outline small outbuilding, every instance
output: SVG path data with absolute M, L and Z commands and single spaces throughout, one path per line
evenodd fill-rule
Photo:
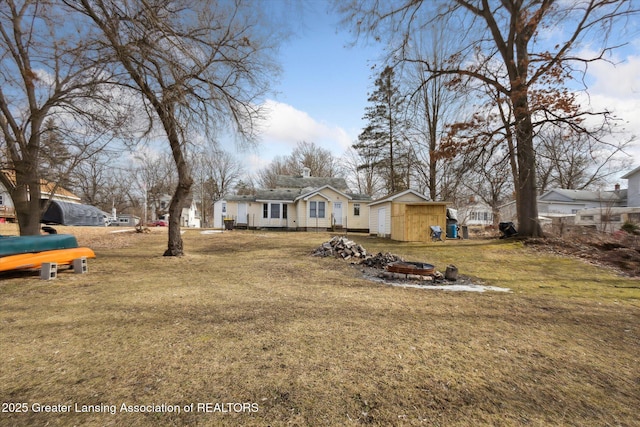
M 371 202 L 369 206 L 370 234 L 388 238 L 399 241 L 431 241 L 431 226 L 439 226 L 443 231 L 447 227 L 447 202 L 431 202 L 428 197 L 413 190 L 409 189 Z

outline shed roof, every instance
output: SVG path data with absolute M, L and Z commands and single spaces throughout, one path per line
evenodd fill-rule
M 429 197 L 416 191 L 411 189 L 400 191 L 383 197 L 379 199 L 373 201 L 370 205 L 371 206 L 382 203 L 388 202 L 392 202 L 396 199 L 403 196 L 408 194 L 412 194 L 422 199 L 426 202 L 430 201 Z

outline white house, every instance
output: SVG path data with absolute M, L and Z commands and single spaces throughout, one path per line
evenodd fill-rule
M 201 219 L 197 204 L 193 198 L 188 198 L 185 202 L 181 212 L 181 216 L 180 223 L 181 227 L 200 228 L 201 226 Z M 167 211 L 169 207 L 172 197 L 169 195 L 162 195 L 158 201 L 158 207 L 153 202 L 151 208 L 154 216 L 158 212 L 160 212 L 159 219 L 169 220 Z
M 491 206 L 485 203 L 472 200 L 471 202 L 462 207 L 458 208 L 458 219 L 461 224 L 471 227 L 484 227 L 493 225 L 494 221 L 494 214 Z
M 369 196 L 350 193 L 343 178 L 311 177 L 308 169 L 305 169 L 303 176 L 277 176 L 275 188 L 257 190 L 253 195 L 228 195 L 214 203 L 214 228 L 222 228 L 224 219 L 234 219 L 235 227 L 296 230 L 308 230 L 347 229 L 353 231 L 367 231 L 369 224 L 368 205 L 371 200 Z
M 627 206 L 632 207 L 640 207 L 640 166 L 628 173 L 621 177 L 628 180 L 627 193 L 626 191 L 627 199 Z
M 583 209 L 598 208 L 606 208 L 626 206 L 627 202 L 627 190 L 620 190 L 619 185 L 613 190 L 600 190 L 596 191 L 564 189 L 553 189 L 546 192 L 537 198 L 538 213 L 542 220 L 553 217 L 563 217 L 569 215 L 574 215 Z M 500 213 L 501 221 L 517 221 L 515 201 L 513 201 L 499 207 Z

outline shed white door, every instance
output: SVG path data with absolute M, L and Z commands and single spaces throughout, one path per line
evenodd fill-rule
M 342 219 L 342 203 L 340 202 L 334 202 L 333 206 L 334 222 L 335 225 L 340 226 L 343 224 Z
M 385 223 L 386 213 L 386 209 L 384 208 L 379 208 L 378 211 L 378 235 L 382 236 L 386 235 Z
M 238 206 L 238 217 L 236 221 L 237 223 L 242 224 L 246 224 L 247 222 L 247 204 L 245 203 L 239 203 Z

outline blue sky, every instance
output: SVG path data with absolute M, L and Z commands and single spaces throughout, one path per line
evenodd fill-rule
M 324 0 L 314 0 L 309 3 L 295 28 L 293 37 L 282 46 L 280 60 L 284 72 L 274 87 L 276 94 L 266 102 L 272 112 L 256 149 L 236 153 L 246 165 L 248 172 L 252 173 L 265 166 L 277 155 L 285 156 L 291 153 L 297 142 L 302 141 L 313 142 L 340 157 L 355 140 L 364 125 L 362 118 L 372 86 L 374 72 L 371 68 L 379 58 L 381 51 L 378 46 L 360 44 L 356 47 L 349 47 L 352 37 L 347 31 L 338 27 L 338 16 L 329 14 L 327 4 Z M 608 108 L 626 121 L 624 125 L 629 134 L 640 136 L 640 39 L 635 38 L 623 49 L 615 51 L 612 63 L 604 62 L 590 64 L 588 79 L 590 83 L 589 95 L 579 94 L 582 106 L 589 105 L 595 110 Z M 630 152 L 633 156 L 635 166 L 640 165 L 640 144 L 636 142 Z M 638 38 L 638 31 L 632 30 L 633 35 Z
M 294 30 L 294 36 L 282 46 L 280 59 L 283 71 L 279 80 L 274 86 L 275 94 L 267 103 L 271 112 L 271 117 L 262 135 L 260 144 L 257 149 L 240 155 L 247 160 L 250 169 L 255 170 L 267 165 L 274 155 L 289 155 L 299 141 L 313 142 L 331 151 L 335 156 L 341 156 L 356 139 L 363 126 L 362 118 L 372 84 L 371 67 L 380 54 L 373 46 L 348 47 L 353 38 L 345 31 L 338 29 L 338 16 L 330 15 L 325 1 L 314 1 L 309 3 Z

